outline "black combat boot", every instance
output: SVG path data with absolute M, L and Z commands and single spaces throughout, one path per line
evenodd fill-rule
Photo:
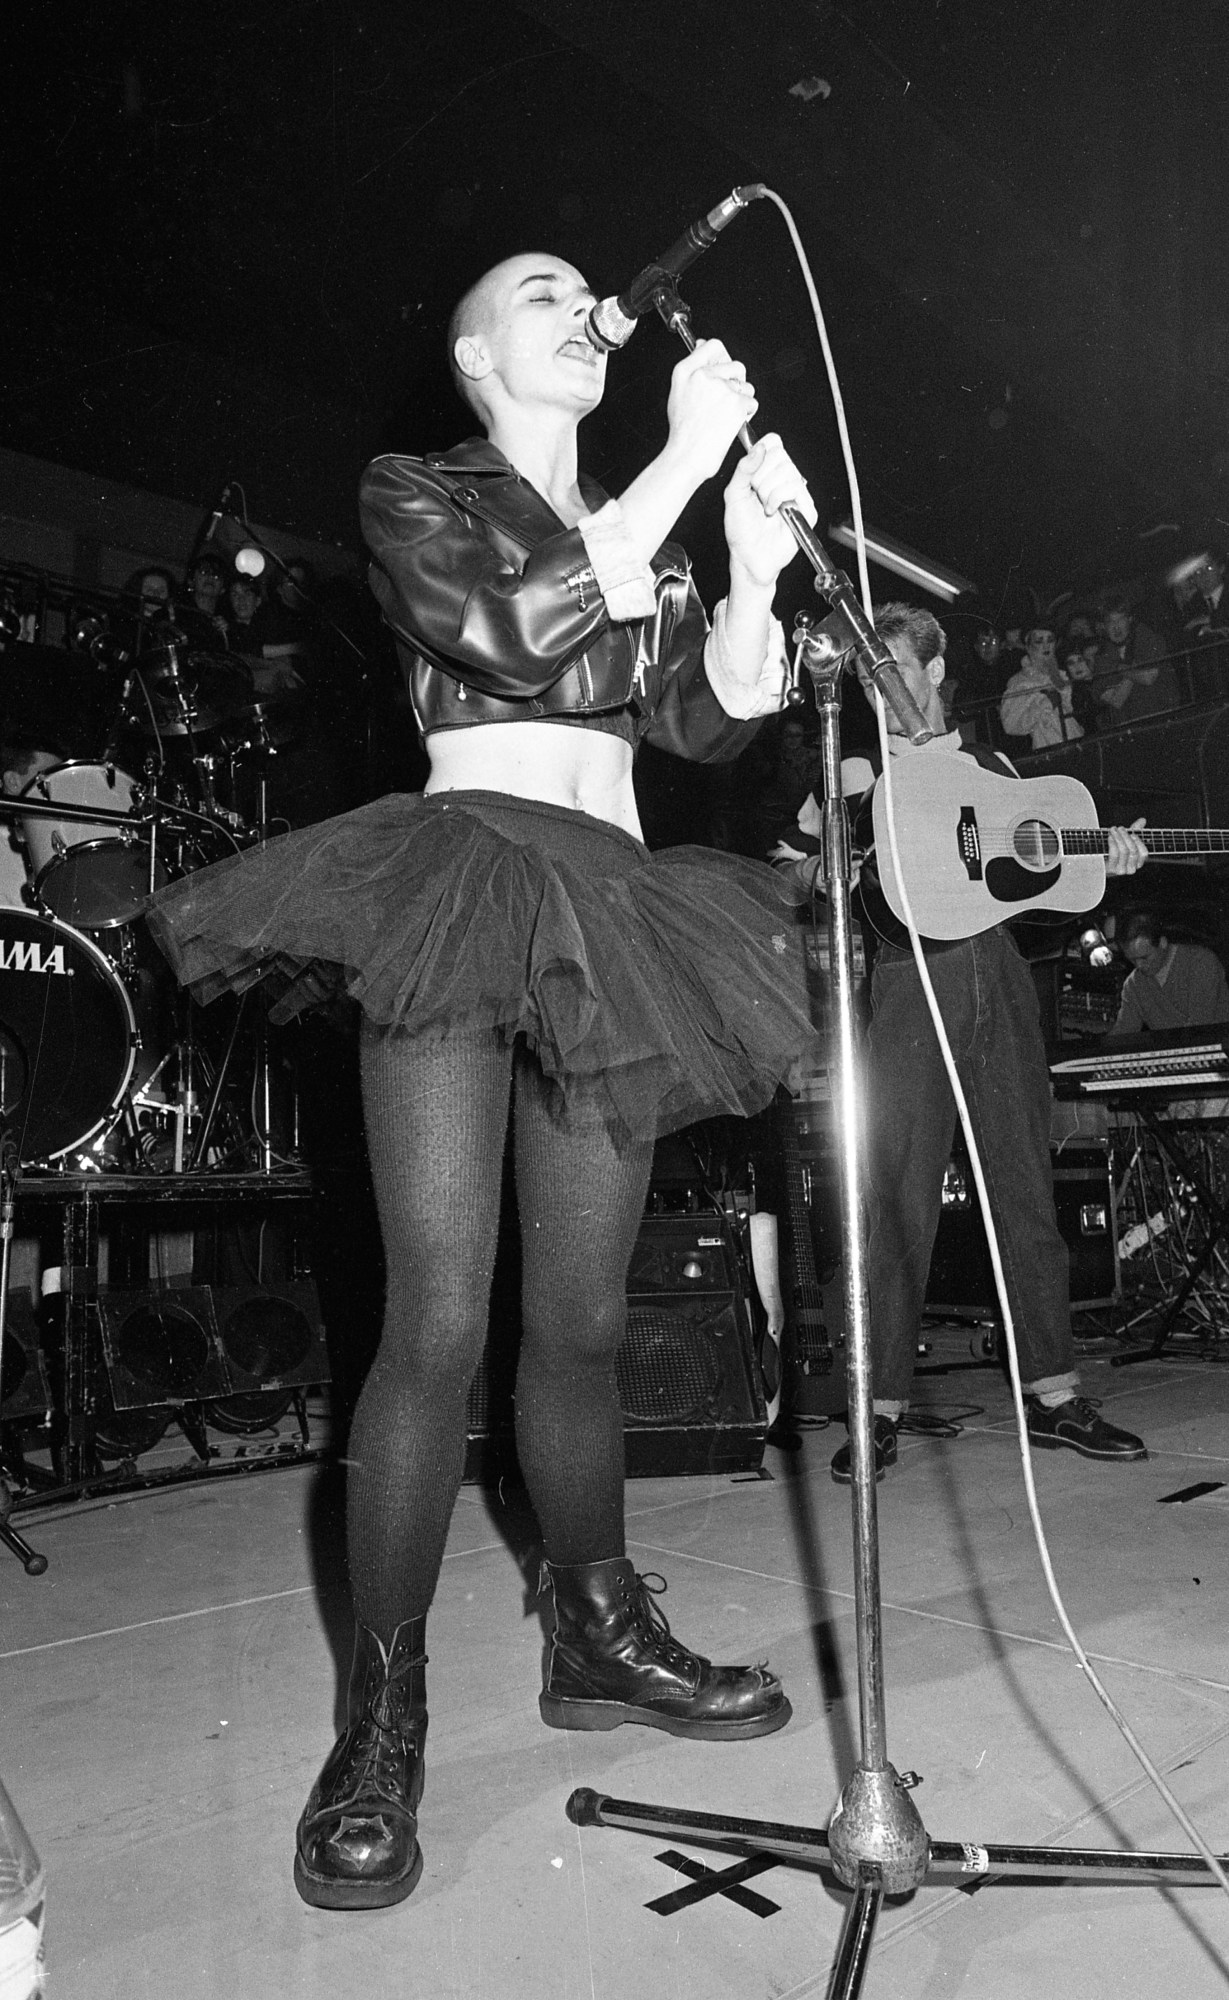
M 782 1728 L 793 1712 L 778 1679 L 766 1666 L 715 1666 L 678 1643 L 653 1599 L 666 1587 L 653 1588 L 648 1577 L 637 1575 L 629 1558 L 572 1566 L 542 1565 L 553 1590 L 556 1618 L 545 1689 L 540 1697 L 541 1718 L 552 1727 L 580 1730 L 610 1730 L 625 1722 L 644 1724 L 680 1736 L 717 1740 L 756 1737 Z
M 310 1795 L 298 1827 L 294 1878 L 299 1893 L 307 1903 L 324 1908 L 360 1909 L 387 1906 L 407 1898 L 419 1880 L 423 1866 L 415 1816 L 424 1788 L 424 1751 L 427 1723 L 425 1684 L 425 1617 L 400 1623 L 386 1648 L 374 1631 L 358 1626 L 350 1684 L 347 1728 L 338 1739 Z

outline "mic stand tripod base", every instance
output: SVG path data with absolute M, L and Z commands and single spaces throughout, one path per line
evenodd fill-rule
M 902 1779 L 891 1765 L 875 1770 L 859 1762 L 845 1782 L 828 1826 L 829 1846 L 833 1870 L 846 1886 L 857 1889 L 863 1868 L 873 1867 L 881 1895 L 906 1894 L 920 1885 L 926 1876 L 930 1859 L 930 1840 L 909 1794 L 909 1780 Z

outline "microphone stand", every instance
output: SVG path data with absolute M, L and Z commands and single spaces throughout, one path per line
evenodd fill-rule
M 5 1127 L 0 1123 L 0 1385 L 3 1381 L 4 1342 L 7 1314 L 11 1251 L 17 1190 L 20 1171 L 17 1147 Z M 0 1443 L 0 1542 L 18 1558 L 29 1576 L 43 1575 L 48 1567 L 47 1558 L 33 1548 L 11 1525 L 13 1494 L 8 1477 L 9 1469 Z M 0 1386 L 0 1406 L 4 1391 Z
M 821 626 L 841 657 L 852 650 L 902 724 L 910 741 L 920 746 L 934 736 L 910 694 L 893 656 L 864 612 L 848 576 L 836 569 L 817 535 L 798 509 L 788 504 L 780 509 L 780 515 L 815 571 L 814 588 L 831 606 L 830 618 Z M 691 352 L 698 344 L 691 327 L 689 310 L 673 285 L 663 284 L 655 301 L 661 318 Z M 746 453 L 750 453 L 758 439 L 751 425 L 745 423 L 737 433 Z
M 908 1894 L 926 1881 L 946 1880 L 966 1887 L 990 1877 L 1213 1884 L 1217 1878 L 1197 1854 L 1161 1854 L 932 1842 L 910 1797 L 918 1774 L 899 1774 L 887 1759 L 865 1222 L 861 1192 L 863 1165 L 853 997 L 852 852 L 848 815 L 842 794 L 839 725 L 839 676 L 854 661 L 870 673 L 914 743 L 932 738 L 890 655 L 862 610 L 848 578 L 836 571 L 806 520 L 792 507 L 780 510 L 815 570 L 815 589 L 832 607 L 822 623 L 799 617 L 792 706 L 804 700 L 796 679 L 803 664 L 812 678 L 820 718 L 824 794 L 822 830 L 833 1004 L 831 1061 L 835 1074 L 852 1483 L 851 1492 L 861 1756 L 843 1785 L 826 1831 L 610 1798 L 584 1786 L 572 1792 L 565 1807 L 571 1822 L 648 1833 L 755 1858 L 764 1856 L 829 1870 L 851 1891 L 828 1991 L 830 2000 L 861 1994 L 883 1896 Z M 688 313 L 673 287 L 664 286 L 657 302 L 663 320 L 694 350 Z M 745 1859 L 680 1893 L 689 1901 L 742 1880 L 750 1872 Z M 748 451 L 756 440 L 746 425 L 739 436 Z

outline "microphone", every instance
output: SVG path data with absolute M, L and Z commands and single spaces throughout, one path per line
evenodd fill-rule
M 202 540 L 202 547 L 206 545 L 213 539 L 222 520 L 227 511 L 233 487 L 228 483 L 224 488 L 215 507 L 212 512 L 208 526 Z
M 716 236 L 749 202 L 766 194 L 768 189 L 760 182 L 736 188 L 727 199 L 693 224 L 654 262 L 643 268 L 625 292 L 599 301 L 591 310 L 586 321 L 587 334 L 595 347 L 608 352 L 622 347 L 633 334 L 637 318 L 653 308 L 658 294 L 716 241 Z

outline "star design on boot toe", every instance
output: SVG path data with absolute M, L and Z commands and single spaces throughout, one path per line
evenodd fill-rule
M 382 1815 L 360 1817 L 342 1817 L 333 1833 L 329 1836 L 328 1845 L 346 1851 L 362 1863 L 379 1845 L 388 1846 L 392 1838 L 392 1831 Z M 361 1841 L 362 1852 L 355 1851 Z M 347 1836 L 359 1836 L 357 1841 Z

